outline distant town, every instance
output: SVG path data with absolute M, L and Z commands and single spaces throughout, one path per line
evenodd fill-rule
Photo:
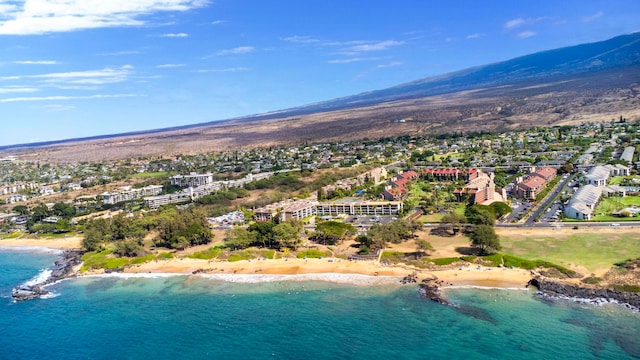
M 612 121 L 499 133 L 447 134 L 429 138 L 403 137 L 353 142 L 308 144 L 228 152 L 133 159 L 107 163 L 51 164 L 14 157 L 0 159 L 0 192 L 4 211 L 0 217 L 4 231 L 52 232 L 69 230 L 86 219 L 106 211 L 122 211 L 129 213 L 154 210 L 166 206 L 203 206 L 213 227 L 227 226 L 253 221 L 265 221 L 275 218 L 300 220 L 346 218 L 350 216 L 410 216 L 428 223 L 438 223 L 444 214 L 462 211 L 467 204 L 487 205 L 497 202 L 507 203 L 511 210 L 497 219 L 501 223 L 512 224 L 589 221 L 622 221 L 635 219 L 640 209 L 638 162 L 639 125 L 620 118 Z M 233 193 L 233 199 L 215 195 Z

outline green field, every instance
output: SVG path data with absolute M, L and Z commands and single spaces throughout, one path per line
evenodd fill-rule
M 575 234 L 564 234 L 560 233 L 556 236 L 539 236 L 535 235 L 527 236 L 517 235 L 500 237 L 503 248 L 502 252 L 532 260 L 541 259 L 568 267 L 583 266 L 589 271 L 594 271 L 605 268 L 610 268 L 613 264 L 627 259 L 640 257 L 640 230 L 636 233 L 622 231 L 618 234 L 614 232 L 590 233 L 585 230 L 576 230 Z
M 420 221 L 424 223 L 440 223 L 445 214 L 441 214 L 437 213 L 435 214 L 427 215 L 423 215 L 420 217 Z M 460 215 L 464 215 L 466 205 L 462 203 L 457 203 L 459 204 L 455 204 L 454 212 Z
M 171 174 L 171 172 L 165 172 L 147 172 L 139 173 L 131 175 L 131 178 L 136 179 L 141 179 L 158 178 L 169 177 Z
M 609 216 L 613 212 L 628 207 L 636 206 L 640 206 L 640 197 L 636 196 L 627 196 L 623 197 L 618 197 L 602 198 L 599 203 L 596 209 L 594 219 L 596 221 L 617 221 L 624 220 L 624 218 L 615 217 Z

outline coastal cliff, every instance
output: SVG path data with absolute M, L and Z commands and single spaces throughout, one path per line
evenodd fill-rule
M 66 250 L 54 264 L 52 267 L 44 271 L 45 276 L 37 278 L 14 288 L 12 292 L 12 296 L 15 301 L 22 301 L 36 298 L 50 294 L 50 291 L 44 289 L 45 286 L 66 278 L 71 276 L 73 273 L 73 268 L 81 263 L 81 257 L 84 251 L 76 250 Z
M 533 286 L 537 288 L 540 295 L 544 297 L 559 298 L 563 298 L 596 304 L 607 302 L 617 303 L 636 311 L 640 311 L 640 293 L 626 292 L 608 288 L 580 286 L 568 283 L 551 280 L 543 277 L 538 276 L 533 278 L 528 282 L 528 286 Z

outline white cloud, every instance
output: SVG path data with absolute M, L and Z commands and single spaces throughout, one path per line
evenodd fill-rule
M 117 56 L 134 55 L 141 54 L 141 52 L 136 50 L 128 50 L 126 51 L 122 51 L 106 53 L 97 54 L 100 56 Z
M 379 68 L 386 68 L 399 66 L 404 65 L 404 62 L 399 61 L 395 61 L 385 64 L 381 64 L 376 67 Z
M 590 22 L 595 20 L 605 15 L 603 11 L 600 11 L 596 13 L 588 16 L 583 17 L 582 20 L 584 22 Z
M 290 36 L 283 39 L 285 41 L 293 43 L 307 44 L 312 43 L 316 43 L 320 41 L 320 40 L 307 36 L 300 36 L 296 35 L 294 36 Z
M 128 0 L 124 1 L 104 0 L 15 0 L 8 4 L 0 4 L 0 31 L 0 35 L 30 35 L 73 31 L 87 29 L 110 27 L 140 26 L 146 23 L 141 17 L 158 12 L 186 11 L 195 8 L 202 7 L 208 4 L 208 0 Z
M 217 52 L 216 55 L 218 56 L 233 55 L 246 54 L 255 51 L 255 48 L 251 46 L 240 46 L 242 47 L 237 47 L 235 48 L 222 50 Z
M 517 34 L 515 35 L 519 38 L 527 38 L 532 37 L 536 35 L 537 35 L 537 33 L 533 31 L 524 31 Z
M 473 39 L 477 39 L 485 35 L 480 33 L 475 33 L 466 36 L 465 39 L 469 40 Z
M 39 91 L 39 89 L 30 87 L 3 87 L 5 88 L 0 88 L 0 94 L 17 93 L 26 93 L 35 92 Z
M 26 61 L 16 61 L 12 62 L 15 64 L 30 65 L 54 65 L 59 63 L 56 61 L 44 60 L 34 61 L 28 60 L 24 60 Z
M 527 20 L 522 18 L 517 18 L 507 21 L 504 25 L 504 27 L 507 29 L 512 29 L 517 28 L 527 23 Z
M 518 18 L 510 20 L 506 22 L 505 21 L 504 28 L 507 30 L 512 30 L 516 29 L 525 25 L 532 25 L 542 21 L 548 20 L 552 20 L 548 17 L 544 16 L 540 17 L 534 18 Z
M 217 21 L 213 21 L 209 24 L 214 25 L 221 25 L 227 23 L 227 21 L 225 20 L 215 20 Z
M 0 99 L 0 103 L 25 102 L 50 101 L 57 101 L 80 100 L 102 99 L 113 98 L 140 97 L 146 95 L 134 94 L 94 94 L 96 95 L 80 96 L 56 96 L 34 97 L 24 97 L 8 98 Z
M 194 70 L 194 72 L 199 73 L 215 73 L 234 72 L 239 72 L 252 70 L 250 68 L 242 67 L 235 67 L 233 68 L 212 69 L 204 69 Z
M 39 107 L 43 109 L 44 109 L 48 112 L 56 112 L 72 110 L 76 108 L 76 106 L 68 105 L 54 104 L 50 104 L 52 105 L 46 105 Z
M 161 37 L 177 38 L 181 38 L 188 37 L 188 34 L 184 33 L 169 33 L 161 35 Z
M 156 68 L 174 68 L 183 67 L 187 65 L 185 64 L 159 64 L 161 65 L 157 65 Z
M 358 52 L 379 51 L 386 50 L 391 47 L 398 46 L 404 44 L 404 41 L 387 40 L 379 42 L 368 42 L 357 45 L 347 48 L 347 52 L 358 53 Z
M 39 79 L 48 84 L 73 85 L 98 85 L 122 82 L 128 79 L 132 72 L 133 66 L 126 65 L 119 68 L 106 68 L 97 70 L 51 73 L 46 74 L 30 75 L 7 76 L 0 79 L 3 80 Z
M 369 57 L 361 58 L 363 57 L 359 57 L 355 58 L 341 59 L 329 60 L 328 63 L 333 64 L 345 64 L 357 62 L 379 60 L 379 58 L 375 57 Z

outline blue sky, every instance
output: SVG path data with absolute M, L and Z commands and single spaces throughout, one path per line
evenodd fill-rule
M 640 0 L 440 1 L 414 0 L 87 0 L 0 0 L 0 112 L 2 119 L 0 145 L 26 143 L 160 128 L 212 121 L 282 109 L 388 87 L 421 78 L 508 59 L 529 53 L 588 42 L 600 41 L 619 35 L 640 31 Z

